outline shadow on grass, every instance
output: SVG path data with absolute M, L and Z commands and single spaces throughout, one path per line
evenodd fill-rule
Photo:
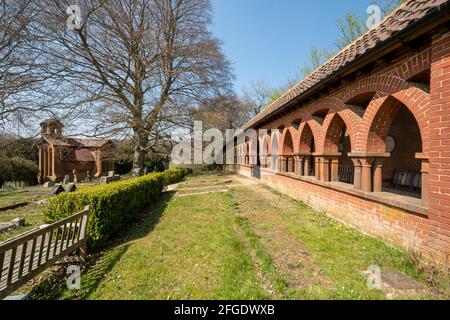
M 33 288 L 30 299 L 37 300 L 50 300 L 65 299 L 84 300 L 89 299 L 99 286 L 103 280 L 115 281 L 112 279 L 108 279 L 108 275 L 126 252 L 130 246 L 131 242 L 145 237 L 152 232 L 161 219 L 166 208 L 175 193 L 169 192 L 162 193 L 159 201 L 141 212 L 138 216 L 135 223 L 116 237 L 101 251 L 95 252 L 90 255 L 90 260 L 83 268 L 81 280 L 81 289 L 77 290 L 71 290 L 67 289 L 66 282 L 67 277 L 66 272 L 66 265 L 59 268 L 37 286 Z

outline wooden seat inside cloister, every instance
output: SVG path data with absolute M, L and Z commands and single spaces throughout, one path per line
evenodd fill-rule
M 244 175 L 253 176 L 257 166 L 260 181 L 373 235 L 379 236 L 400 247 L 418 250 L 433 260 L 444 263 L 450 254 L 450 65 L 449 0 L 421 0 L 406 2 L 375 27 L 333 57 L 257 115 L 242 128 L 242 135 L 235 139 L 236 164 L 228 168 Z

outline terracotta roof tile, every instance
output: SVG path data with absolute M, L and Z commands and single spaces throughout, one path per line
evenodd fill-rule
M 367 32 L 326 62 L 295 86 L 286 92 L 278 99 L 271 104 L 246 124 L 244 125 L 243 130 L 251 127 L 272 113 L 278 110 L 294 99 L 308 90 L 321 81 L 329 77 L 352 61 L 368 52 L 371 49 L 385 41 L 399 31 L 404 29 L 412 23 L 421 19 L 429 13 L 434 8 L 448 1 L 449 0 L 410 0 L 395 10 L 377 26 Z

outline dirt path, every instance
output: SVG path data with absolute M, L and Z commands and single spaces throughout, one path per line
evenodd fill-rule
M 234 203 L 238 204 L 238 214 L 247 220 L 249 226 L 259 239 L 262 245 L 269 253 L 277 270 L 284 280 L 288 290 L 297 290 L 306 288 L 315 285 L 330 286 L 330 284 L 321 273 L 320 269 L 314 262 L 309 253 L 300 241 L 290 235 L 289 226 L 283 218 L 283 213 L 297 209 L 291 203 L 274 192 L 250 179 L 235 177 L 234 180 L 239 183 L 233 188 L 231 188 L 230 193 Z

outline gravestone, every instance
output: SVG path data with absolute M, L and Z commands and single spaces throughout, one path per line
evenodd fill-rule
M 114 171 L 108 171 L 108 177 L 112 177 L 116 174 L 115 173 Z
M 45 189 L 46 188 L 54 187 L 55 183 L 54 182 L 50 180 L 51 181 L 47 181 L 44 185 Z
M 121 177 L 119 176 L 121 175 L 116 175 L 112 176 L 104 176 L 100 178 L 100 184 L 108 184 L 112 182 L 119 181 Z
M 133 177 L 137 177 L 142 176 L 142 170 L 140 168 L 136 168 L 132 170 L 132 175 Z
M 65 175 L 63 180 L 63 184 L 68 184 L 70 181 L 70 176 L 69 175 Z
M 66 191 L 69 192 L 74 192 L 78 189 L 77 188 L 75 183 L 70 183 L 68 186 Z
M 76 183 L 74 184 L 78 183 L 78 179 L 76 171 L 76 169 L 74 169 L 73 171 L 73 175 L 74 179 L 73 177 L 73 183 Z
M 148 171 L 148 167 L 145 167 L 144 170 L 144 175 L 147 175 L 149 170 Z
M 84 181 L 88 182 L 92 182 L 92 177 L 90 175 L 90 171 L 89 170 L 87 171 L 86 180 Z
M 25 223 L 25 218 L 17 218 L 13 220 L 12 219 L 12 223 L 17 226 L 19 227 L 20 226 L 25 226 L 26 222 Z
M 57 195 L 63 192 L 65 192 L 65 191 L 64 187 L 60 184 L 56 184 L 52 190 L 49 194 L 50 195 Z

